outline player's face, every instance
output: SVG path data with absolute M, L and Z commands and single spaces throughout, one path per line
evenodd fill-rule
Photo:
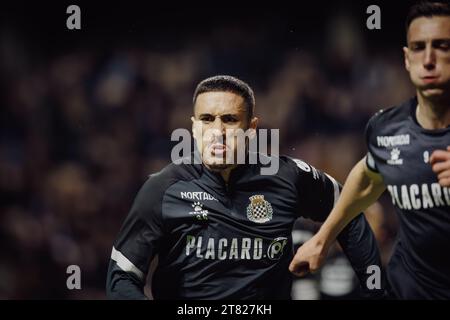
M 211 169 L 217 171 L 223 170 L 235 165 L 226 161 L 227 154 L 233 155 L 233 159 L 237 153 L 238 148 L 245 148 L 245 143 L 237 139 L 235 134 L 237 130 L 255 129 L 257 122 L 256 117 L 248 121 L 248 115 L 244 100 L 241 96 L 230 92 L 206 92 L 201 94 L 197 97 L 194 109 L 193 126 L 193 133 L 204 164 Z
M 448 97 L 450 93 L 450 17 L 444 16 L 434 16 L 432 17 L 421 17 L 414 20 L 411 24 L 408 31 L 408 47 L 404 47 L 406 69 L 409 71 L 411 80 L 422 96 L 430 99 L 437 98 Z

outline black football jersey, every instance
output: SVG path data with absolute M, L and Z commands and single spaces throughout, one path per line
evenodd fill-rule
M 211 171 L 201 164 L 170 164 L 160 172 L 149 177 L 138 194 L 113 246 L 106 289 L 110 298 L 143 298 L 142 289 L 151 259 L 158 254 L 158 265 L 152 277 L 152 291 L 155 299 L 290 299 L 292 280 L 288 267 L 293 256 L 292 231 L 295 220 L 301 216 L 324 222 L 339 195 L 339 185 L 333 178 L 300 160 L 280 156 L 278 173 L 274 175 L 261 175 L 261 164 L 240 165 L 232 171 L 227 184 L 219 174 Z M 341 233 L 339 240 L 361 281 L 365 286 L 367 266 L 380 264 L 379 253 L 372 233 L 362 213 Z
M 450 299 L 450 189 L 441 187 L 429 161 L 432 152 L 439 149 L 444 150 L 450 145 L 450 128 L 435 130 L 426 130 L 419 125 L 416 118 L 417 99 L 413 98 L 400 106 L 381 111 L 369 121 L 366 133 L 368 152 L 366 163 L 370 169 L 381 174 L 400 219 L 400 227 L 396 246 L 387 271 L 390 284 L 397 297 L 407 299 Z

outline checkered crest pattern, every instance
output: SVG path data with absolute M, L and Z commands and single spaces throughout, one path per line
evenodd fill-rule
M 255 195 L 249 198 L 251 204 L 247 208 L 247 216 L 249 220 L 258 223 L 264 223 L 270 221 L 272 218 L 273 210 L 271 205 L 268 201 L 264 200 L 264 195 Z

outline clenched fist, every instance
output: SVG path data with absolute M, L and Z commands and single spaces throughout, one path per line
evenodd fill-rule
M 297 251 L 293 259 L 290 264 L 289 269 L 294 275 L 301 276 L 307 275 L 310 272 L 315 273 L 324 263 L 329 249 L 323 245 L 323 241 L 319 237 L 317 234 L 302 245 Z
M 437 175 L 439 183 L 442 187 L 450 187 L 450 146 L 448 146 L 446 150 L 437 150 L 433 152 L 430 158 L 430 164 L 432 165 L 432 169 Z

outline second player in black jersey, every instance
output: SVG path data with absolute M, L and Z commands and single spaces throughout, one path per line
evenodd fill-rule
M 450 27 L 450 7 L 448 3 L 433 3 L 427 2 L 412 7 L 407 20 L 408 32 L 407 36 L 408 46 L 404 48 L 406 68 L 417 91 L 417 96 L 401 105 L 379 112 L 368 123 L 366 134 L 368 150 L 367 156 L 354 167 L 346 182 L 340 199 L 319 232 L 298 251 L 290 268 L 295 273 L 299 264 L 309 263 L 311 270 L 319 268 L 335 236 L 359 211 L 363 210 L 376 200 L 387 189 L 400 219 L 400 226 L 397 244 L 387 270 L 392 297 L 403 299 L 450 299 L 450 212 Z

